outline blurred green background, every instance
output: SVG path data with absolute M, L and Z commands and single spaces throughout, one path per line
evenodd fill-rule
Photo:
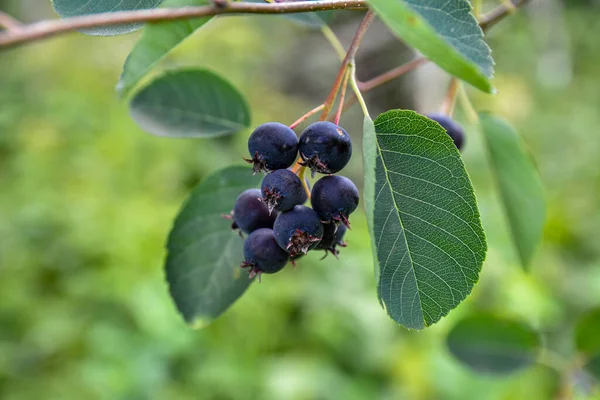
M 468 125 L 459 106 L 456 117 L 469 129 L 464 160 L 473 179 L 490 247 L 480 280 L 471 296 L 439 324 L 418 333 L 396 325 L 378 304 L 364 214 L 356 212 L 340 260 L 313 254 L 300 261 L 298 267 L 263 279 L 217 321 L 203 330 L 191 330 L 178 315 L 163 279 L 164 244 L 171 223 L 190 190 L 209 173 L 245 157 L 248 132 L 213 140 L 172 140 L 143 133 L 128 116 L 127 101 L 118 101 L 114 88 L 126 56 L 137 35 L 99 39 L 75 34 L 0 53 L 0 399 L 533 399 L 600 398 L 595 387 L 569 369 L 562 375 L 578 378 L 563 384 L 557 370 L 574 355 L 572 332 L 575 318 L 600 302 L 600 68 L 600 3 L 593 0 L 538 1 L 492 30 L 488 38 L 497 64 L 495 82 L 500 94 L 493 97 L 470 91 L 477 110 L 491 110 L 512 122 L 530 146 L 547 191 L 548 215 L 544 241 L 527 276 L 518 265 L 476 127 Z M 323 100 L 337 69 L 336 57 L 319 33 L 277 17 L 238 17 L 213 21 L 170 56 L 158 70 L 179 65 L 204 65 L 228 77 L 247 97 L 253 109 L 253 126 L 274 119 L 288 124 Z M 475 310 L 487 310 L 524 320 L 541 331 L 553 357 L 542 356 L 538 365 L 505 378 L 476 375 L 452 358 L 445 345 L 445 334 L 462 317 Z M 425 113 L 438 107 L 446 87 L 444 75 L 429 67 L 369 94 L 372 115 L 390 108 L 415 107 Z M 358 65 L 361 80 L 399 63 L 411 55 L 379 24 L 367 36 Z M 25 21 L 54 17 L 49 5 L 38 0 L 0 1 L 0 9 L 11 11 Z M 339 12 L 332 26 L 346 44 L 360 15 Z M 341 122 L 359 144 L 362 126 L 359 111 L 355 108 Z M 360 154 L 357 150 L 345 174 L 362 183 Z

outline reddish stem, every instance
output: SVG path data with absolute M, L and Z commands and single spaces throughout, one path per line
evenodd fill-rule
M 324 104 L 321 104 L 308 112 L 302 116 L 288 127 L 292 128 L 290 129 L 295 129 L 296 127 L 307 119 L 311 116 L 317 113 L 322 110 L 325 106 Z
M 352 70 L 348 69 L 347 70 L 344 80 L 342 84 L 340 97 L 338 109 L 335 118 L 334 123 L 339 126 L 339 123 L 343 109 L 346 94 L 348 82 L 350 75 L 351 71 Z

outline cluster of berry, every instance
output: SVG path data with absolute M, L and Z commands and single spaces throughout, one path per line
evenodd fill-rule
M 240 194 L 232 211 L 233 227 L 248 235 L 244 243 L 244 260 L 241 266 L 250 269 L 250 278 L 263 273 L 274 273 L 280 271 L 288 263 L 315 249 L 325 250 L 325 255 L 330 252 L 337 257 L 338 253 L 337 246 L 344 246 L 343 237 L 349 225 L 348 216 L 358 207 L 359 195 L 357 188 L 349 178 L 333 175 L 343 169 L 350 160 L 352 153 L 351 138 L 345 130 L 334 123 L 323 121 L 314 123 L 306 128 L 299 139 L 293 130 L 282 124 L 273 122 L 260 125 L 250 136 L 248 146 L 251 158 L 245 161 L 253 164 L 255 173 L 262 171 L 267 173 L 261 184 L 261 189 L 249 189 Z M 310 169 L 313 177 L 317 172 L 326 175 L 317 181 L 311 190 L 302 175 L 297 174 L 301 167 L 289 169 L 295 162 L 299 152 L 301 159 L 297 165 Z M 308 199 L 310 193 L 311 208 L 303 205 Z

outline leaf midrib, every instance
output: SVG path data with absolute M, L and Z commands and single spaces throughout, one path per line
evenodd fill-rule
M 421 316 L 424 326 L 427 326 L 423 313 L 421 298 L 421 292 L 416 274 L 416 272 L 412 258 L 411 252 L 405 232 L 405 228 L 404 223 L 393 192 L 391 182 L 388 175 L 388 169 L 384 158 L 382 152 L 378 139 L 377 138 L 376 143 L 379 156 L 381 158 L 384 169 L 386 181 L 390 191 L 393 204 L 398 216 L 398 219 L 402 229 L 402 234 L 406 247 L 413 274 L 415 280 L 415 284 L 417 289 L 417 293 L 419 301 L 419 308 L 421 311 Z M 402 314 L 404 311 L 402 308 Z M 378 135 L 376 131 L 376 136 Z

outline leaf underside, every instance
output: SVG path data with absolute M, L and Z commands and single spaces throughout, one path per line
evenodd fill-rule
M 171 295 L 178 309 L 188 323 L 200 327 L 209 323 L 220 315 L 245 292 L 251 282 L 247 273 L 240 268 L 240 264 L 243 259 L 243 239 L 231 229 L 231 222 L 223 218 L 221 214 L 228 214 L 233 208 L 237 196 L 246 189 L 259 186 L 260 176 L 253 176 L 250 169 L 246 167 L 234 166 L 219 171 L 208 177 L 194 190 L 176 219 L 168 240 L 167 248 L 168 252 L 165 265 L 166 278 L 169 284 Z
M 489 152 L 491 169 L 496 178 L 500 195 L 508 220 L 513 240 L 523 267 L 528 267 L 542 238 L 545 221 L 545 202 L 543 186 L 533 161 L 517 133 L 508 123 L 501 119 L 485 113 L 479 114 L 485 140 Z
M 399 323 L 410 329 L 421 329 L 436 322 L 459 304 L 470 292 L 477 280 L 487 249 L 486 243 L 472 186 L 459 154 L 451 139 L 438 124 L 412 111 L 394 110 L 382 114 L 374 121 L 377 143 L 373 231 L 374 235 L 372 242 L 376 249 L 379 267 L 378 295 L 390 316 Z
M 196 70 L 179 70 L 171 71 L 158 78 L 139 91 L 132 100 L 130 106 L 131 115 L 144 130 L 157 135 L 172 137 L 214 137 L 233 133 L 250 126 L 250 113 L 246 100 L 230 83 L 212 72 L 202 69 Z
M 477 21 L 471 12 L 471 4 L 466 0 L 370 0 L 370 3 L 379 16 L 388 26 L 395 33 L 404 41 L 449 73 L 467 82 L 483 91 L 493 93 L 494 89 L 490 82 L 493 75 L 494 63 L 489 46 L 483 40 L 484 35 Z
M 52 3 L 55 10 L 62 18 L 66 18 L 91 14 L 122 11 L 131 11 L 155 8 L 160 4 L 162 0 L 96 0 L 92 1 L 88 0 L 53 0 Z M 141 28 L 144 25 L 140 23 L 127 24 L 112 26 L 100 27 L 81 29 L 80 32 L 90 35 L 105 36 L 109 36 L 125 34 L 132 32 Z
M 478 314 L 466 318 L 457 323 L 448 334 L 447 343 L 450 352 L 459 360 L 476 372 L 501 375 L 508 374 L 524 368 L 535 362 L 540 345 L 539 334 L 528 326 L 518 321 L 499 317 L 489 314 Z

